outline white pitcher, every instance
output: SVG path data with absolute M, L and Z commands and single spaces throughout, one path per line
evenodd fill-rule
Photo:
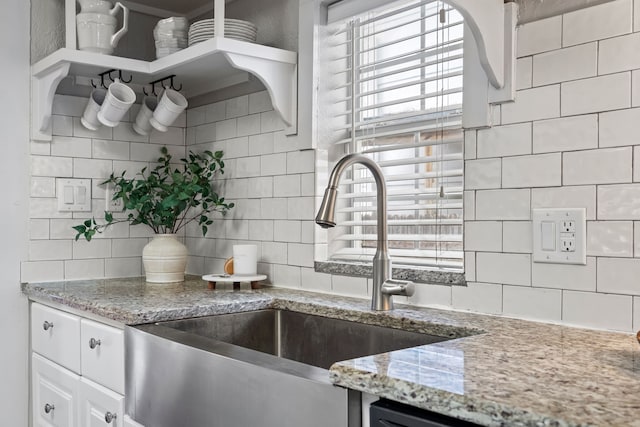
M 102 0 L 78 0 L 81 6 L 81 12 L 76 16 L 78 43 L 78 49 L 88 51 L 105 54 L 111 54 L 122 36 L 128 31 L 128 20 L 129 10 L 121 3 L 117 1 L 113 9 L 110 1 Z M 121 29 L 116 32 L 117 20 L 115 16 L 119 9 L 123 10 L 123 25 Z

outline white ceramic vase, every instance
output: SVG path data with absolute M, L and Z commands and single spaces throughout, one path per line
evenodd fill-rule
M 153 283 L 171 283 L 184 281 L 188 252 L 186 246 L 177 239 L 175 234 L 157 234 L 143 249 L 142 257 L 146 276 L 146 281 Z

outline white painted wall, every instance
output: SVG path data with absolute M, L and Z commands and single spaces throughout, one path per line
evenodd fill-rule
M 0 139 L 3 154 L 0 158 L 0 180 L 3 184 L 0 205 L 0 223 L 2 227 L 2 237 L 0 247 L 0 340 L 3 344 L 0 353 L 1 376 L 0 387 L 0 413 L 2 417 L 1 425 L 21 427 L 28 424 L 28 326 L 27 303 L 20 290 L 20 261 L 24 258 L 27 232 L 26 217 L 28 164 L 27 157 L 29 130 L 29 3 L 22 0 L 4 0 L 2 4 L 6 12 L 0 18 L 0 55 L 2 67 L 2 82 L 0 89 Z

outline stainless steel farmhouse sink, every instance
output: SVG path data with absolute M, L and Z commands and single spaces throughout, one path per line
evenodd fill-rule
M 288 311 L 270 309 L 151 324 L 125 328 L 127 413 L 142 424 L 157 427 L 181 426 L 198 427 L 270 427 L 360 426 L 360 393 L 334 386 L 329 381 L 328 368 L 337 361 L 443 341 L 449 338 Z

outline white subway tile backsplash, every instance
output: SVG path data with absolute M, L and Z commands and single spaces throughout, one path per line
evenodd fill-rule
M 238 158 L 235 165 L 235 177 L 239 178 L 246 177 L 255 177 L 260 176 L 261 165 L 261 161 L 260 157 L 245 157 L 243 158 Z
M 153 144 L 171 146 L 185 146 L 184 133 L 184 128 L 174 126 L 172 127 L 168 127 L 166 132 L 161 132 L 154 129 L 151 132 L 149 136 L 149 142 Z
M 332 275 L 332 292 L 335 294 L 356 297 L 368 297 L 367 279 L 363 277 L 355 277 Z
M 110 160 L 83 159 L 73 158 L 73 177 L 78 178 L 107 178 L 114 170 L 113 162 Z
M 72 214 L 69 212 L 58 212 L 57 200 L 54 198 L 31 198 L 29 204 L 29 218 L 71 218 Z
M 111 139 L 113 134 L 113 129 L 109 127 L 104 126 L 100 126 L 97 130 L 93 131 L 86 128 L 82 125 L 79 117 L 73 117 L 73 136 L 83 138 Z
M 30 144 L 30 154 L 35 155 L 49 156 L 51 151 L 51 144 L 50 142 L 42 141 L 31 141 Z
M 506 190 L 488 190 L 476 191 L 476 206 L 475 211 L 477 220 L 530 220 L 530 189 L 508 189 Z
M 149 142 L 150 138 L 149 135 L 141 135 L 133 129 L 132 123 L 126 122 L 122 122 L 113 129 L 113 139 L 119 141 L 142 142 Z
M 586 219 L 591 220 L 596 218 L 596 186 L 565 186 L 567 187 L 549 188 L 540 188 L 532 189 L 531 198 L 531 208 L 566 208 L 585 207 L 587 211 Z
M 209 123 L 205 124 L 195 127 L 195 143 L 198 144 L 215 141 L 216 139 L 216 123 Z
M 249 152 L 251 155 L 255 155 L 270 154 L 274 153 L 274 133 L 268 133 L 264 134 L 253 135 L 249 136 Z
M 552 51 L 533 56 L 533 86 L 539 86 L 596 76 L 597 74 L 597 60 L 598 46 L 596 42 L 571 47 Z
M 503 221 L 503 251 L 510 253 L 532 253 L 532 223 L 529 221 Z
M 73 259 L 84 259 L 107 258 L 111 257 L 111 239 L 93 239 L 90 243 L 82 238 L 74 242 L 72 246 L 73 254 Z
M 112 257 L 132 257 L 141 256 L 143 247 L 150 241 L 146 238 L 132 238 L 128 239 L 112 239 Z
M 468 282 L 472 282 L 476 281 L 476 253 L 465 250 L 464 259 L 464 266 L 465 280 Z
M 297 138 L 294 136 L 289 136 L 284 133 L 284 131 L 277 131 L 272 133 L 274 138 L 274 146 L 273 148 L 274 152 L 288 152 L 297 150 L 298 146 Z
M 502 105 L 502 123 L 506 124 L 553 118 L 560 116 L 560 84 L 552 85 L 529 89 L 521 90 L 516 92 L 516 101 L 512 103 L 506 103 Z M 564 95 L 563 97 L 563 107 L 564 105 Z
M 465 221 L 464 236 L 464 246 L 465 250 L 469 251 L 502 252 L 502 222 L 496 221 Z
M 88 98 L 84 97 L 78 97 L 62 95 L 55 95 L 53 100 L 52 111 L 54 115 L 69 116 L 74 116 L 78 117 L 82 116 L 88 100 Z
M 73 136 L 73 118 L 69 116 L 52 115 L 52 136 Z
M 515 125 L 499 126 L 486 129 L 478 130 L 477 154 L 478 158 L 495 157 L 500 157 L 531 154 L 532 138 L 531 127 L 531 123 L 524 123 Z
M 244 136 L 244 137 L 233 138 L 226 141 L 226 147 L 224 153 L 225 158 L 231 158 L 244 157 L 249 156 L 248 141 L 248 137 Z
M 563 46 L 568 46 L 613 37 L 619 35 L 630 33 L 632 30 L 632 0 L 619 0 L 578 10 L 563 15 L 562 42 Z
M 249 220 L 240 220 L 236 219 L 234 220 L 228 220 L 224 221 L 225 234 L 228 239 L 232 239 L 245 240 L 249 239 Z
M 315 196 L 315 173 L 308 173 L 304 174 L 301 174 L 301 196 Z
M 32 176 L 30 182 L 30 197 L 56 197 L 56 187 L 55 178 L 51 177 L 44 177 Z
M 481 282 L 508 284 L 523 286 L 531 286 L 531 256 L 528 254 L 491 253 L 478 252 L 476 255 L 476 279 Z
M 261 261 L 264 262 L 276 264 L 287 264 L 288 248 L 287 243 L 279 242 L 262 242 L 261 246 L 262 248 L 262 256 Z
M 567 82 L 561 84 L 561 95 L 562 101 L 561 110 L 562 116 L 592 113 L 627 108 L 631 107 L 631 76 L 629 72 L 620 73 Z
M 220 101 L 215 103 L 207 105 L 205 108 L 205 123 L 211 123 L 221 121 L 226 118 L 226 101 Z
M 260 162 L 260 169 L 259 171 L 261 176 L 270 175 L 283 175 L 287 173 L 287 155 L 284 153 L 277 153 L 279 154 L 264 155 L 259 158 Z
M 272 240 L 276 241 L 287 242 L 301 242 L 301 232 L 302 228 L 301 225 L 302 221 L 284 220 L 275 220 L 274 223 L 274 235 Z
M 29 222 L 29 240 L 45 240 L 49 239 L 49 219 L 30 219 Z
M 600 220 L 635 220 L 640 218 L 640 184 L 628 184 L 626 185 L 603 185 L 598 187 L 598 207 L 597 218 Z
M 86 259 L 82 260 L 72 260 L 64 262 L 65 279 L 67 280 L 90 279 L 101 278 L 105 276 L 104 261 L 103 259 Z
M 620 147 L 616 148 L 568 152 L 563 154 L 563 185 L 602 184 L 623 183 L 632 181 L 632 147 Z
M 498 284 L 482 283 L 469 282 L 466 286 L 451 286 L 452 296 L 452 304 L 453 308 L 458 309 L 485 313 L 490 314 L 498 314 L 502 312 L 502 286 Z
M 237 136 L 237 119 L 228 119 L 220 122 L 216 122 L 216 139 L 219 140 L 234 138 Z
M 127 160 L 129 160 L 130 145 L 129 142 L 93 139 L 91 144 L 92 150 L 92 157 L 96 159 Z
M 287 198 L 287 219 L 291 219 L 308 220 L 315 217 L 315 201 L 314 197 L 300 197 L 296 198 Z
M 260 200 L 261 204 L 261 217 L 267 219 L 287 219 L 287 213 L 288 205 L 287 198 L 264 198 Z
M 248 116 L 238 117 L 237 127 L 238 131 L 238 136 L 244 136 L 260 134 L 261 119 L 259 114 L 254 114 Z
M 464 221 L 475 220 L 475 191 L 464 191 L 463 201 L 464 205 Z
M 272 280 L 273 284 L 279 287 L 296 288 L 301 288 L 301 268 L 297 266 L 293 266 L 277 264 L 272 267 L 274 272 Z
M 253 221 L 248 221 L 249 225 L 249 231 L 248 238 L 252 240 L 265 241 L 274 241 L 274 222 L 271 220 L 251 220 Z
M 301 286 L 304 290 L 327 293 L 331 293 L 331 283 L 332 279 L 331 275 L 322 273 L 315 272 L 313 268 L 301 268 Z
M 596 148 L 598 147 L 598 117 L 595 113 L 590 115 L 578 116 L 538 121 L 533 123 L 533 153 L 569 151 Z
M 61 260 L 72 258 L 72 244 L 70 240 L 62 241 L 52 240 L 50 241 L 33 241 L 29 242 L 29 261 Z
M 597 292 L 631 295 L 640 295 L 640 282 L 637 280 L 640 275 L 640 259 L 628 258 L 606 258 L 602 257 L 598 258 L 597 275 Z
M 64 261 L 39 261 L 37 262 L 21 262 L 21 281 L 26 283 L 31 282 L 54 281 L 59 281 L 64 279 Z
M 562 314 L 562 291 L 557 289 L 550 289 L 532 288 L 517 286 L 509 286 L 505 285 L 503 288 L 503 314 L 509 316 L 514 316 L 527 319 L 547 321 L 560 321 Z
M 630 70 L 640 68 L 640 59 L 637 54 L 640 47 L 640 33 L 636 33 L 627 35 L 599 41 L 598 64 L 598 74 L 606 74 Z
M 71 227 L 81 224 L 85 219 L 63 218 L 59 218 L 57 219 L 53 218 L 49 220 L 50 222 L 50 240 L 63 239 L 74 239 L 78 232 Z M 96 236 L 97 239 L 100 236 Z
M 587 265 L 573 265 L 532 262 L 532 286 L 537 287 L 576 290 L 596 292 L 596 258 L 592 257 L 587 257 Z
M 524 24 L 518 28 L 517 37 L 517 57 L 527 56 L 538 53 L 558 49 L 561 47 L 562 37 L 562 15 L 540 20 Z
M 516 59 L 516 90 L 528 89 L 532 87 L 533 57 L 524 57 Z
M 251 114 L 269 111 L 273 109 L 270 96 L 267 91 L 261 91 L 249 95 L 249 109 L 248 113 Z
M 247 186 L 247 198 L 266 198 L 273 197 L 273 177 L 257 177 L 253 178 L 249 178 Z
M 105 277 L 109 278 L 130 277 L 142 276 L 142 262 L 140 257 L 135 258 L 115 258 L 105 259 Z
M 501 159 L 497 158 L 493 159 L 469 160 L 465 161 L 465 170 L 464 174 L 465 184 L 465 188 L 470 190 L 477 189 L 485 189 L 500 188 L 501 184 Z
M 91 158 L 92 154 L 92 147 L 90 139 L 70 137 L 53 136 L 51 143 L 51 156 L 70 157 L 80 157 Z
M 422 284 L 416 284 L 414 295 L 407 299 L 407 303 L 418 306 L 437 307 L 443 307 L 447 308 L 452 306 L 452 286 L 439 285 L 429 284 L 430 285 Z
M 640 31 L 640 6 L 639 2 L 640 0 L 633 0 L 633 31 L 637 32 Z M 634 321 L 635 323 L 635 319 L 634 317 Z
M 587 224 L 587 255 L 594 256 L 625 257 L 633 257 L 633 222 L 629 221 L 620 222 L 616 221 L 589 221 Z
M 288 256 L 287 263 L 290 265 L 306 267 L 314 267 L 314 247 L 312 244 L 290 243 L 288 245 Z
M 63 177 L 69 177 L 73 176 L 73 159 L 65 157 L 55 157 L 35 156 L 31 156 L 31 176 Z
M 272 110 L 273 111 L 268 111 L 260 113 L 261 117 L 261 133 L 270 132 L 281 131 L 279 130 L 285 129 L 283 123 L 279 116 L 276 112 Z
M 610 147 L 632 145 L 638 144 L 640 141 L 638 135 L 640 135 L 640 108 L 635 108 L 631 109 L 621 110 L 602 113 L 599 116 L 599 147 Z
M 246 116 L 249 112 L 249 99 L 248 95 L 244 95 L 226 100 L 226 119 Z
M 550 154 L 543 154 L 528 156 L 521 156 L 502 158 L 502 188 L 541 187 L 560 186 L 562 181 L 561 170 L 562 162 L 560 153 L 554 153 Z
M 631 331 L 632 323 L 632 297 L 628 296 L 604 294 L 587 292 L 563 291 L 563 322 L 573 325 L 620 331 Z
M 474 130 L 468 130 L 464 132 L 464 159 L 467 160 L 472 159 L 476 159 L 477 155 L 477 132 L 474 128 Z
M 312 173 L 315 169 L 315 152 L 312 150 L 306 150 L 304 151 L 299 151 L 289 152 L 286 154 L 287 158 L 287 169 L 286 173 L 290 174 L 303 173 Z
M 186 111 L 186 118 L 187 122 L 186 123 L 187 127 L 193 127 L 201 125 L 205 123 L 206 119 L 206 106 L 198 106 L 200 107 L 191 108 Z
M 297 197 L 301 196 L 301 182 L 300 175 L 295 174 L 293 175 L 281 175 L 273 177 L 273 181 L 274 197 Z

